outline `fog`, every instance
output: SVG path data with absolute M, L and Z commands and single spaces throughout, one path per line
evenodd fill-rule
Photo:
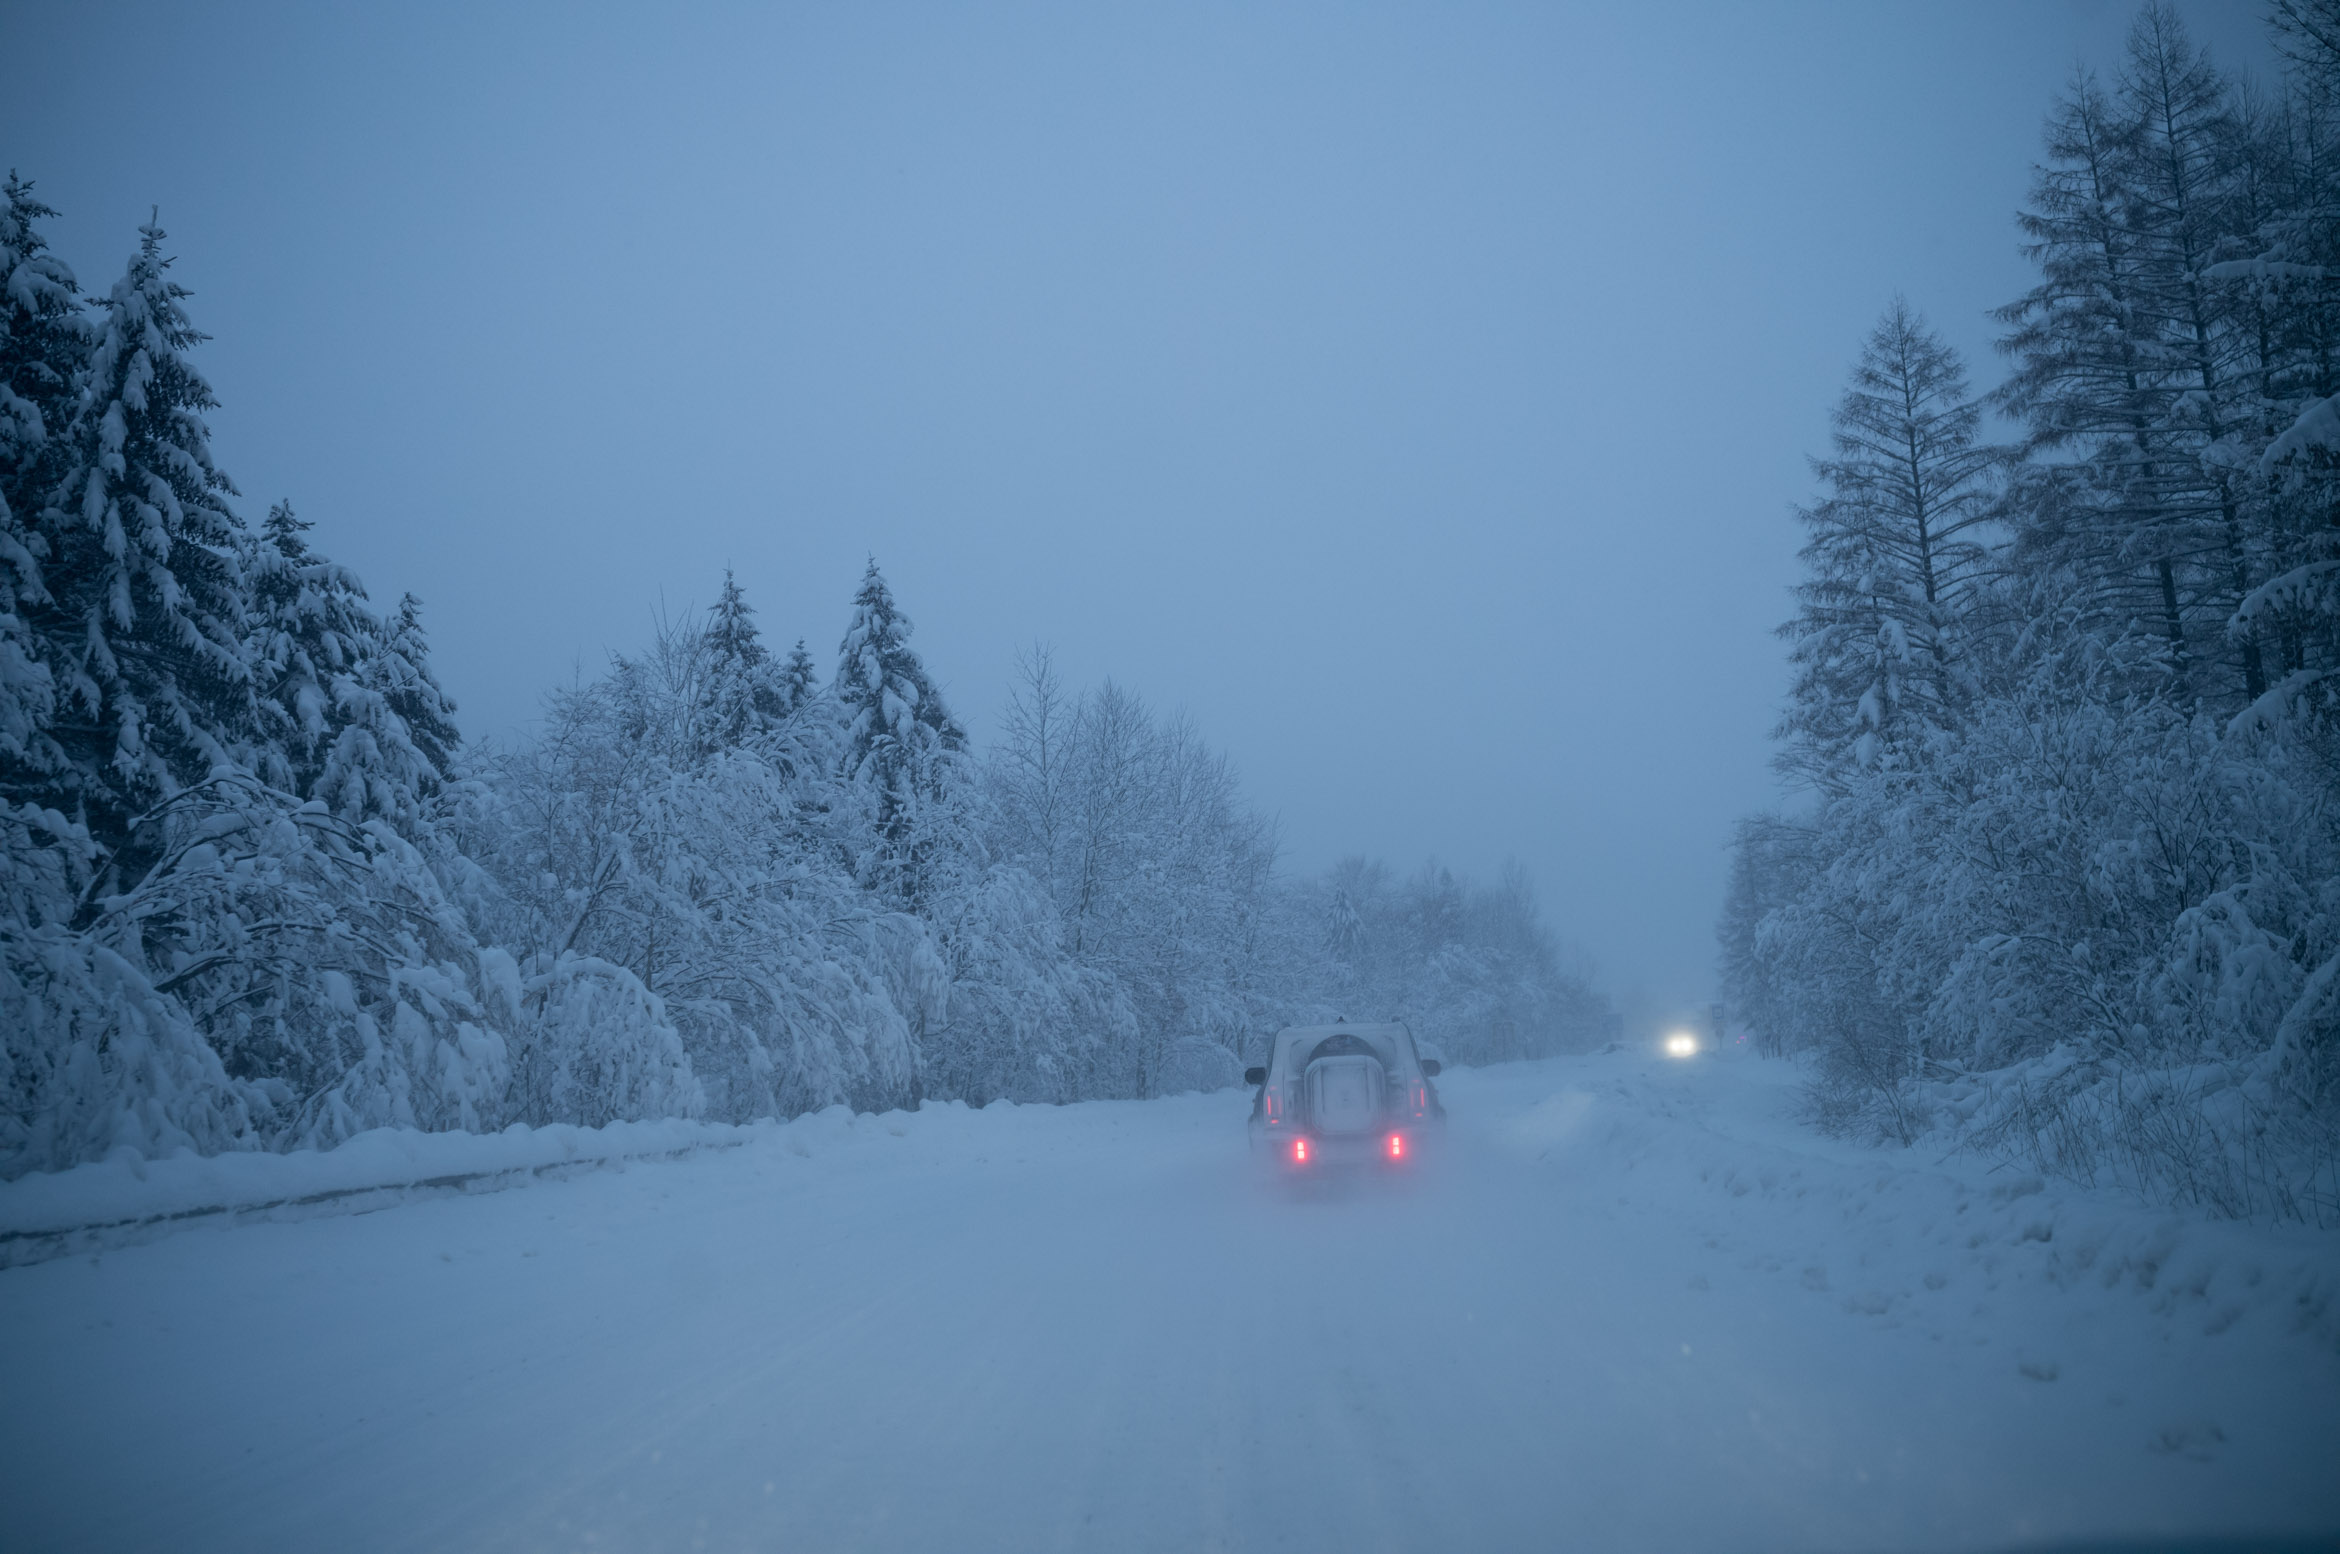
M 867 557 L 883 563 L 929 664 L 980 741 L 994 730 L 1017 649 L 1046 641 L 1075 681 L 1112 676 L 1227 749 L 1302 870 L 1360 851 L 1489 871 L 1515 856 L 1629 1011 L 1707 998 L 1729 823 L 1781 793 L 1767 765 L 1805 468 L 1860 337 L 1898 289 L 1992 380 L 1990 309 L 2028 284 L 2014 226 L 2043 111 L 2075 62 L 2115 59 L 2130 6 L 2004 3 L 1934 8 L 1827 5 L 1360 7 L 622 9 L 13 6 L 0 26 L 0 146 L 61 215 L 51 240 L 101 294 L 158 205 L 223 405 L 213 432 L 249 517 L 287 496 L 384 601 L 418 592 L 467 736 L 505 739 L 530 724 L 545 690 L 647 641 L 657 616 L 707 605 L 731 565 L 779 644 L 803 635 L 826 666 Z M 2264 66 L 2254 7 L 2180 7 L 2226 65 Z
M 2302 1550 L 2340 1548 L 2340 2 L 1816 5 L 6 7 L 0 17 L 0 1489 L 11 1549 L 843 1549 Z

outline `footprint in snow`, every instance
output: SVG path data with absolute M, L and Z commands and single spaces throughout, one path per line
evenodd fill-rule
M 2223 1431 L 2216 1423 L 2206 1420 L 2189 1420 L 2168 1424 L 2161 1428 L 2148 1443 L 2150 1449 L 2162 1454 L 2183 1456 L 2191 1460 L 2205 1462 L 2213 1460 L 2215 1448 L 2227 1440 Z

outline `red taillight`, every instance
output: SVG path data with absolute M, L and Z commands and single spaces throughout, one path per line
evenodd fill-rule
M 1296 1164 L 1304 1164 L 1308 1161 L 1309 1155 L 1308 1141 L 1304 1138 L 1294 1139 L 1293 1150 L 1293 1158 Z
M 1388 1154 L 1390 1158 L 1396 1159 L 1404 1158 L 1404 1138 L 1402 1134 L 1393 1133 L 1388 1140 Z

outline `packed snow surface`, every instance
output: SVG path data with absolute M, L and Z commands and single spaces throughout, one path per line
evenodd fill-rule
M 557 1141 L 576 1171 L 197 1219 L 0 1271 L 0 1494 L 14 1548 L 61 1550 L 1971 1549 L 2069 1537 L 2340 1529 L 2340 1250 L 2325 1232 L 2207 1223 L 1966 1161 L 1824 1143 L 1793 1122 L 1795 1069 L 1731 1054 L 1676 1064 L 1639 1051 L 1448 1074 L 1446 1138 L 1403 1172 L 1292 1187 L 1246 1154 L 1243 1092 L 1055 1108 L 942 1109 L 637 1139 L 665 1156 Z M 551 1157 L 543 1139 L 430 1142 L 312 1165 L 318 1181 L 445 1180 L 433 1150 L 498 1168 Z M 61 1213 L 61 1178 L 0 1188 L 0 1220 Z M 211 1165 L 149 1164 L 156 1201 L 188 1207 Z M 113 1166 L 87 1190 L 114 1220 L 136 1196 Z M 273 1175 L 248 1201 L 299 1197 Z

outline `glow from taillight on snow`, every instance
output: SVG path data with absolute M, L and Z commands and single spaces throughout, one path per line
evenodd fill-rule
M 1392 1133 L 1388 1140 L 1388 1154 L 1391 1159 L 1401 1159 L 1404 1155 L 1404 1135 Z
M 1293 1158 L 1296 1164 L 1306 1164 L 1309 1158 L 1308 1140 L 1304 1139 L 1295 1139 L 1293 1146 Z
M 1664 1050 L 1668 1056 L 1678 1059 L 1684 1059 L 1695 1055 L 1698 1049 L 1697 1039 L 1692 1034 L 1685 1032 L 1676 1032 L 1667 1037 L 1664 1044 Z

